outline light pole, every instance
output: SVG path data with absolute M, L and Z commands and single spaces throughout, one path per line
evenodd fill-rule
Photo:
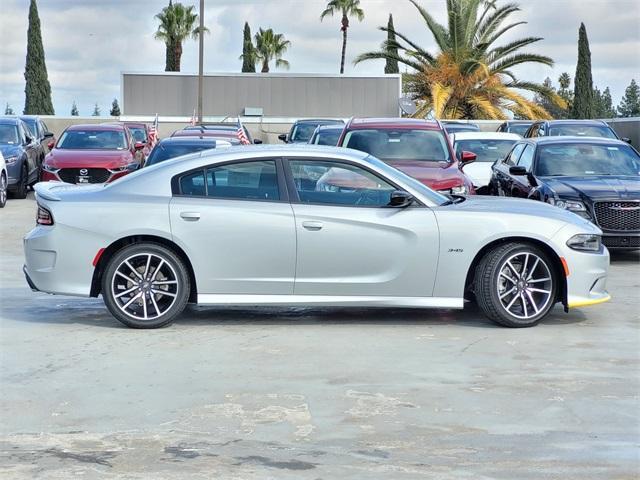
M 204 35 L 204 0 L 200 0 L 200 12 L 199 18 L 200 22 L 199 31 L 199 63 L 198 86 L 198 123 L 202 125 L 203 117 L 203 65 Z

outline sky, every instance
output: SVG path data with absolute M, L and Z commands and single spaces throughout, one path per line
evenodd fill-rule
M 54 107 L 58 115 L 69 115 L 73 100 L 77 103 L 81 115 L 90 115 L 96 102 L 106 116 L 112 101 L 120 95 L 120 72 L 125 71 L 160 72 L 164 70 L 164 44 L 153 37 L 158 24 L 154 17 L 169 0 L 38 0 L 48 75 L 52 87 Z M 555 60 L 554 68 L 535 64 L 516 68 L 515 72 L 521 79 L 540 82 L 549 76 L 557 86 L 557 77 L 565 71 L 574 77 L 579 24 L 585 22 L 591 47 L 594 84 L 602 90 L 609 85 L 615 106 L 633 77 L 640 82 L 640 0 L 519 0 L 521 11 L 511 17 L 510 21 L 527 21 L 504 36 L 505 41 L 530 36 L 545 38 L 526 50 L 547 55 Z M 205 72 L 238 72 L 241 68 L 242 33 L 244 22 L 248 21 L 254 33 L 260 27 L 271 27 L 293 43 L 284 58 L 290 62 L 292 73 L 338 73 L 341 43 L 340 17 L 327 18 L 321 23 L 319 19 L 326 0 L 206 0 L 205 23 L 211 32 L 205 38 Z M 435 51 L 434 41 L 415 8 L 408 0 L 360 0 L 366 17 L 362 23 L 352 18 L 348 38 L 346 72 L 352 74 L 383 74 L 383 61 L 366 62 L 355 66 L 351 63 L 359 53 L 377 49 L 386 36 L 376 28 L 386 24 L 389 13 L 393 13 L 395 28 L 428 50 Z M 0 0 L 0 105 L 10 104 L 17 113 L 24 108 L 24 76 L 29 0 Z M 184 44 L 182 72 L 197 72 L 197 41 L 189 40 Z M 437 20 L 445 21 L 445 0 L 418 0 Z M 181 0 L 185 5 L 197 5 L 199 0 Z

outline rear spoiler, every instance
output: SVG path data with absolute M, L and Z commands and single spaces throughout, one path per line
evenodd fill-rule
M 83 191 L 91 191 L 103 189 L 105 184 L 78 185 L 64 182 L 52 181 L 40 182 L 33 187 L 37 196 L 43 199 L 51 201 L 61 201 L 65 193 L 69 193 Z

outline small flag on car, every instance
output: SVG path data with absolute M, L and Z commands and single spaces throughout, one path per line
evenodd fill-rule
M 149 130 L 148 136 L 149 138 L 148 142 L 151 147 L 155 146 L 158 140 L 158 114 L 156 114 L 155 119 L 152 125 Z
M 241 145 L 249 145 L 250 143 L 244 130 L 244 127 L 239 117 L 238 120 L 238 125 L 237 136 L 240 141 Z

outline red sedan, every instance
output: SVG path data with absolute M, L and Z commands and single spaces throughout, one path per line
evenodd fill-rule
M 461 163 L 469 163 L 475 160 L 475 154 L 462 151 L 460 161 L 456 157 L 448 139 L 447 134 L 440 122 L 405 118 L 364 118 L 353 119 L 346 125 L 337 146 L 364 151 L 415 178 L 429 187 L 442 193 L 463 194 L 475 194 L 472 182 L 460 169 Z
M 42 168 L 42 181 L 50 180 L 81 184 L 101 183 L 110 182 L 131 172 L 141 167 L 135 153 L 145 147 L 142 142 L 135 142 L 129 130 L 126 126 L 118 124 L 71 125 L 63 132 L 54 148 L 45 158 Z

